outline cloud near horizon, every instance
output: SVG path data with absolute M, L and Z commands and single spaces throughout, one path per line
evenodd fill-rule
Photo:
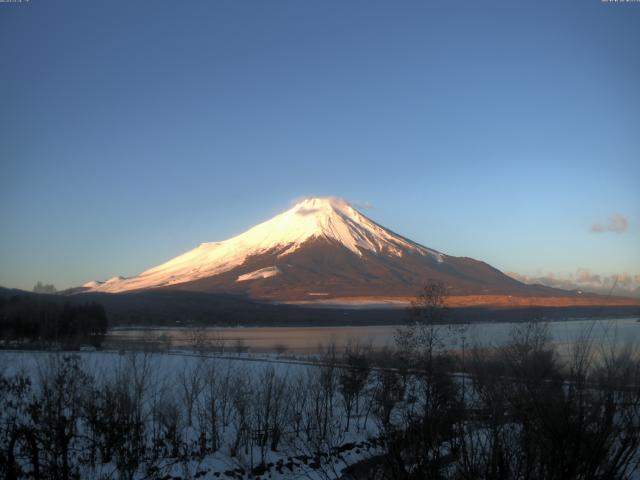
M 640 298 L 640 274 L 630 274 L 626 272 L 609 275 L 603 275 L 592 273 L 590 269 L 584 268 L 578 268 L 574 274 L 565 275 L 561 275 L 551 272 L 539 275 L 524 275 L 513 272 L 507 272 L 508 275 L 517 280 L 529 284 L 539 284 L 551 287 L 569 290 L 582 290 L 595 293 L 603 294 L 622 295 L 629 295 Z
M 622 215 L 617 213 L 610 216 L 609 222 L 605 225 L 601 223 L 596 223 L 592 225 L 590 231 L 593 233 L 602 233 L 607 232 L 622 233 L 626 232 L 628 227 L 628 223 L 627 219 Z

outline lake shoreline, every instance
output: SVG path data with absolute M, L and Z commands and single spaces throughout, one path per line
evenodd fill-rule
M 260 311 L 256 311 L 250 318 L 237 318 L 231 314 L 213 312 L 209 315 L 199 315 L 193 320 L 178 320 L 172 321 L 162 318 L 157 321 L 147 320 L 139 322 L 111 322 L 111 329 L 176 328 L 209 327 L 213 328 L 300 327 L 349 327 L 399 325 L 405 324 L 411 320 L 411 314 L 408 308 L 398 309 L 363 309 L 335 308 L 327 309 L 292 307 L 282 311 L 283 315 L 268 315 L 261 319 Z M 543 319 L 547 321 L 557 321 L 612 318 L 640 318 L 640 307 L 632 306 L 582 307 L 518 307 L 514 308 L 458 307 L 448 309 L 448 323 L 467 323 L 472 324 L 525 322 L 536 319 Z
M 319 325 L 240 325 L 236 326 L 224 325 L 223 326 L 194 324 L 172 326 L 168 325 L 117 326 L 108 329 L 108 332 L 127 331 L 147 331 L 180 330 L 188 331 L 194 329 L 219 330 L 254 329 L 286 329 L 290 328 L 301 329 L 329 329 L 350 328 L 381 327 L 399 327 L 410 324 L 412 322 L 406 322 L 402 323 L 378 324 L 367 325 L 363 324 Z M 566 322 L 607 321 L 614 320 L 621 320 L 636 321 L 640 324 L 640 316 L 628 316 L 625 315 L 617 317 L 608 316 L 582 317 L 570 317 L 562 319 L 541 319 L 538 321 L 551 323 Z M 490 324 L 513 324 L 526 322 L 526 320 L 519 321 L 505 320 L 481 320 L 461 324 L 475 325 Z M 443 322 L 436 324 L 441 326 L 454 325 L 460 325 L 462 322 Z

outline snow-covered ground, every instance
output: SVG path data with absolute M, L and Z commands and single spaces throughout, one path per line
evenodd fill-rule
M 218 358 L 193 352 L 149 353 L 82 352 L 73 354 L 60 353 L 0 351 L 0 377 L 26 376 L 32 383 L 30 396 L 35 399 L 45 395 L 51 384 L 71 382 L 62 397 L 75 389 L 83 390 L 73 429 L 75 433 L 71 445 L 70 462 L 78 466 L 81 478 L 126 478 L 126 470 L 121 459 L 96 457 L 97 461 L 86 463 L 87 452 L 95 448 L 87 439 L 97 435 L 85 417 L 87 408 L 98 408 L 104 392 L 125 398 L 136 406 L 146 445 L 132 478 L 286 478 L 338 478 L 343 468 L 375 453 L 376 447 L 370 440 L 376 435 L 375 422 L 354 413 L 349 431 L 344 428 L 344 411 L 339 403 L 335 385 L 330 386 L 331 400 L 318 388 L 322 367 L 310 363 L 282 360 L 273 355 L 262 356 L 236 355 L 229 358 Z M 75 377 L 89 380 L 78 383 L 63 377 L 73 370 Z M 20 457 L 28 471 L 28 454 Z M 69 361 L 77 365 L 78 370 L 69 369 Z
M 516 328 L 508 348 L 469 350 L 465 374 L 451 373 L 459 365 L 453 356 L 440 358 L 447 363 L 420 363 L 431 357 L 409 356 L 406 363 L 398 357 L 355 344 L 342 358 L 335 347 L 327 347 L 323 353 L 293 358 L 273 353 L 228 352 L 200 353 L 196 350 L 137 352 L 98 351 L 73 353 L 0 350 L 0 455 L 12 450 L 24 474 L 34 467 L 33 451 L 37 450 L 41 473 L 68 468 L 82 478 L 141 479 L 145 478 L 338 479 L 349 468 L 366 464 L 365 473 L 393 459 L 393 448 L 400 448 L 404 458 L 418 458 L 428 463 L 435 454 L 451 472 L 450 478 L 474 478 L 456 476 L 452 470 L 469 473 L 456 445 L 472 448 L 479 462 L 493 463 L 492 441 L 509 446 L 507 462 L 520 457 L 522 442 L 537 441 L 536 448 L 550 445 L 561 451 L 565 437 L 542 431 L 538 439 L 525 439 L 529 426 L 551 421 L 582 449 L 585 436 L 571 433 L 581 424 L 602 437 L 600 457 L 594 471 L 602 471 L 619 452 L 628 455 L 630 476 L 616 478 L 637 478 L 640 465 L 634 437 L 628 433 L 638 426 L 637 389 L 638 351 L 624 348 L 599 352 L 605 345 L 590 326 L 594 350 L 584 357 L 591 366 L 578 375 L 570 368 L 585 365 L 579 356 L 553 359 L 552 351 L 538 343 L 545 335 L 544 325 L 529 325 Z M 617 415 L 601 417 L 602 405 L 613 405 Z M 559 356 L 571 346 L 556 343 L 548 345 Z M 566 417 L 565 411 L 587 412 L 581 417 Z M 413 332 L 427 338 L 438 329 Z M 586 344 L 571 347 L 574 353 L 582 353 Z M 531 469 L 545 458 L 532 456 Z M 545 404 L 544 410 L 526 405 Z

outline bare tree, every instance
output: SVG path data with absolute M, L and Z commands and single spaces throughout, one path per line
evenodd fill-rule
M 37 429 L 36 435 L 42 447 L 43 474 L 50 478 L 56 478 L 66 479 L 72 476 L 72 452 L 77 449 L 79 423 L 82 416 L 82 401 L 93 380 L 84 370 L 79 355 L 69 355 L 53 354 L 48 357 L 46 362 L 41 369 L 39 382 L 41 391 L 38 403 L 33 406 L 38 410 L 32 411 Z
M 180 398 L 186 410 L 186 422 L 188 427 L 193 426 L 193 413 L 196 402 L 204 387 L 203 383 L 203 366 L 202 362 L 190 362 L 184 361 L 181 369 L 178 374 L 178 387 Z
M 292 428 L 292 433 L 295 438 L 299 438 L 305 424 L 305 414 L 308 410 L 309 398 L 309 393 L 312 387 L 309 382 L 310 377 L 302 372 L 290 377 L 289 396 L 290 400 L 288 412 L 289 414 L 289 424 Z
M 220 384 L 218 371 L 215 361 L 208 359 L 203 366 L 203 373 L 202 394 L 198 403 L 199 421 L 201 432 L 201 449 L 211 452 L 217 451 L 220 446 L 221 426 L 221 405 L 223 401 L 223 393 L 219 387 Z
M 261 372 L 257 380 L 252 411 L 252 441 L 260 447 L 260 462 L 263 466 L 267 448 L 277 452 L 287 417 L 287 406 L 285 402 L 286 384 L 286 377 L 280 377 L 271 364 Z
M 248 374 L 241 370 L 236 372 L 236 375 L 232 384 L 230 394 L 234 411 L 233 418 L 233 422 L 235 430 L 235 434 L 230 446 L 230 455 L 233 457 L 238 454 L 240 446 L 248 447 L 250 428 L 251 401 L 253 393 L 248 380 Z
M 287 352 L 288 348 L 285 344 L 281 343 L 276 343 L 278 344 L 274 345 L 274 350 L 279 358 L 281 356 L 283 355 Z
M 409 358 L 419 356 L 423 356 L 430 362 L 436 352 L 443 349 L 446 345 L 446 341 L 454 332 L 443 326 L 448 317 L 448 311 L 446 305 L 446 300 L 448 296 L 448 289 L 444 283 L 435 281 L 428 281 L 422 290 L 412 302 L 410 307 L 411 319 L 407 325 L 398 329 L 395 337 L 397 349 Z
M 227 344 L 227 340 L 223 333 L 219 330 L 214 330 L 216 331 L 211 331 L 209 335 L 210 341 L 211 346 L 214 352 L 224 354 L 226 345 Z
M 209 349 L 210 345 L 206 329 L 202 327 L 191 327 L 188 332 L 188 340 L 189 344 L 194 351 L 201 353 L 205 353 Z
M 344 355 L 345 367 L 340 368 L 338 376 L 339 387 L 346 416 L 346 430 L 350 430 L 350 423 L 353 410 L 355 406 L 356 413 L 359 413 L 359 404 L 360 396 L 367 383 L 370 374 L 371 368 L 370 362 L 367 355 L 367 351 L 363 350 L 356 342 L 349 342 L 345 349 Z
M 40 478 L 40 460 L 35 425 L 31 422 L 29 413 L 35 406 L 32 399 L 33 392 L 30 378 L 23 374 L 16 374 L 8 377 L 0 374 L 0 475 L 10 480 L 26 477 Z
M 234 345 L 234 350 L 238 356 L 243 353 L 247 352 L 247 348 L 245 343 L 245 341 L 239 338 L 235 340 Z

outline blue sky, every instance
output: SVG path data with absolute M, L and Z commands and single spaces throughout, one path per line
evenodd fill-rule
M 225 239 L 287 208 L 294 197 L 329 194 L 374 205 L 365 213 L 379 223 L 442 252 L 482 259 L 501 269 L 530 275 L 571 274 L 582 268 L 601 275 L 640 271 L 640 4 L 603 3 L 598 0 L 514 2 L 508 1 L 204 1 L 35 1 L 0 4 L 0 219 L 0 285 L 29 288 L 39 279 L 62 288 L 112 276 L 135 274 L 204 242 Z M 613 214 L 623 215 L 628 227 L 619 233 L 605 229 Z M 603 232 L 591 233 L 593 224 L 604 225 Z

